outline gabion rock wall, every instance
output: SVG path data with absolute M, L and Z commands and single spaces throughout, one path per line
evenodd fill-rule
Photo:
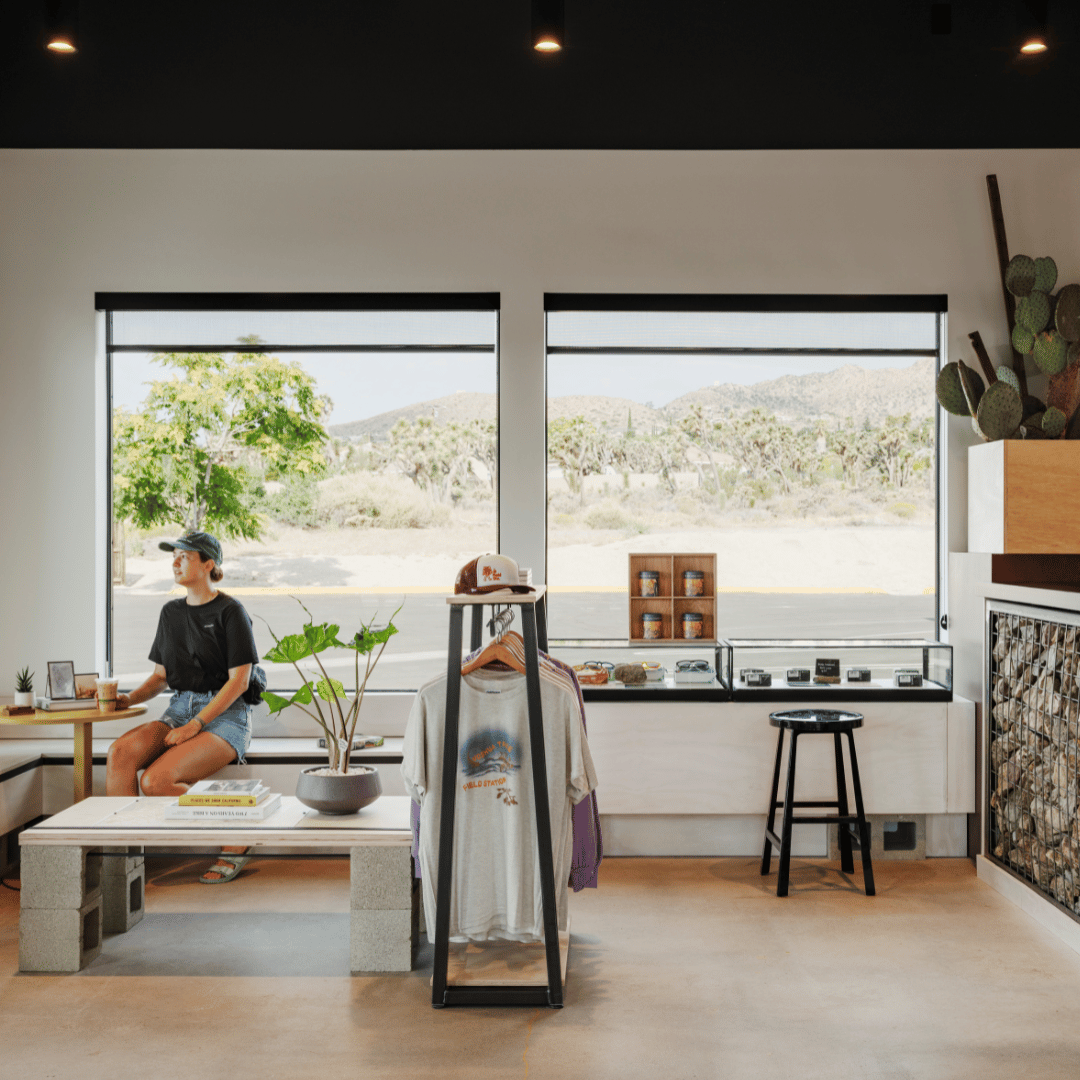
M 1080 914 L 1080 818 L 1078 814 L 1078 718 L 1080 714 L 1080 628 L 1046 618 L 990 611 L 991 708 L 989 756 L 991 858 L 1011 868 L 1041 892 L 1075 914 Z

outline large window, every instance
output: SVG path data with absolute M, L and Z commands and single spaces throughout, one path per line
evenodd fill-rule
M 147 657 L 162 603 L 184 593 L 173 586 L 170 557 L 157 544 L 195 526 L 219 535 L 225 549 L 223 590 L 239 598 L 252 616 L 260 654 L 306 619 L 300 600 L 318 622 L 330 619 L 349 635 L 373 617 L 380 626 L 399 605 L 398 629 L 368 687 L 412 689 L 445 667 L 445 594 L 466 559 L 498 547 L 497 294 L 432 296 L 274 297 L 98 296 L 98 308 L 106 312 L 112 439 L 111 491 L 113 512 L 109 660 L 123 687 L 138 685 L 152 667 Z M 332 675 L 353 687 L 352 653 L 325 656 Z M 271 689 L 297 686 L 300 678 L 291 667 L 266 664 Z
M 626 297 L 547 295 L 548 545 L 549 625 L 553 638 L 626 638 L 629 552 L 714 552 L 717 556 L 717 623 L 720 636 L 773 637 L 937 636 L 938 520 L 935 383 L 943 339 L 945 297 Z

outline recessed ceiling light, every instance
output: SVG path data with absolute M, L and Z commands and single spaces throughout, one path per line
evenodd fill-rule
M 535 51 L 548 54 L 560 52 L 564 45 L 564 0 L 532 0 L 532 43 Z
M 1021 45 L 1020 52 L 1026 55 L 1033 55 L 1045 52 L 1049 49 L 1044 37 L 1037 35 L 1029 38 Z
M 46 49 L 57 54 L 73 54 L 77 52 L 77 28 L 78 0 L 45 0 L 45 33 L 44 44 Z

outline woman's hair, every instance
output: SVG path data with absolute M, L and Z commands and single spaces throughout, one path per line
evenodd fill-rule
M 216 564 L 210 574 L 210 580 L 215 583 L 220 582 L 223 578 L 223 572 Z M 201 562 L 205 563 L 211 561 L 210 557 L 199 551 L 198 554 Z

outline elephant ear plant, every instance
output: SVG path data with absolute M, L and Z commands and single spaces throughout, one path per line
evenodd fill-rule
M 374 630 L 373 623 L 361 624 L 362 628 L 348 640 L 339 639 L 340 626 L 329 623 L 315 624 L 309 610 L 297 599 L 309 617 L 301 632 L 279 639 L 270 627 L 276 645 L 263 657 L 268 662 L 292 664 L 304 683 L 290 699 L 264 690 L 261 698 L 268 703 L 271 716 L 294 704 L 319 724 L 325 734 L 330 768 L 336 773 L 347 774 L 355 730 L 367 683 L 390 638 L 398 632 L 392 621 L 401 609 L 396 609 L 385 627 Z M 354 653 L 356 692 L 350 702 L 342 682 L 329 676 L 318 655 L 331 648 L 349 650 Z M 322 678 L 310 678 L 298 663 L 313 656 Z M 365 656 L 365 669 L 361 680 L 360 656 Z M 326 705 L 325 714 L 320 701 Z

